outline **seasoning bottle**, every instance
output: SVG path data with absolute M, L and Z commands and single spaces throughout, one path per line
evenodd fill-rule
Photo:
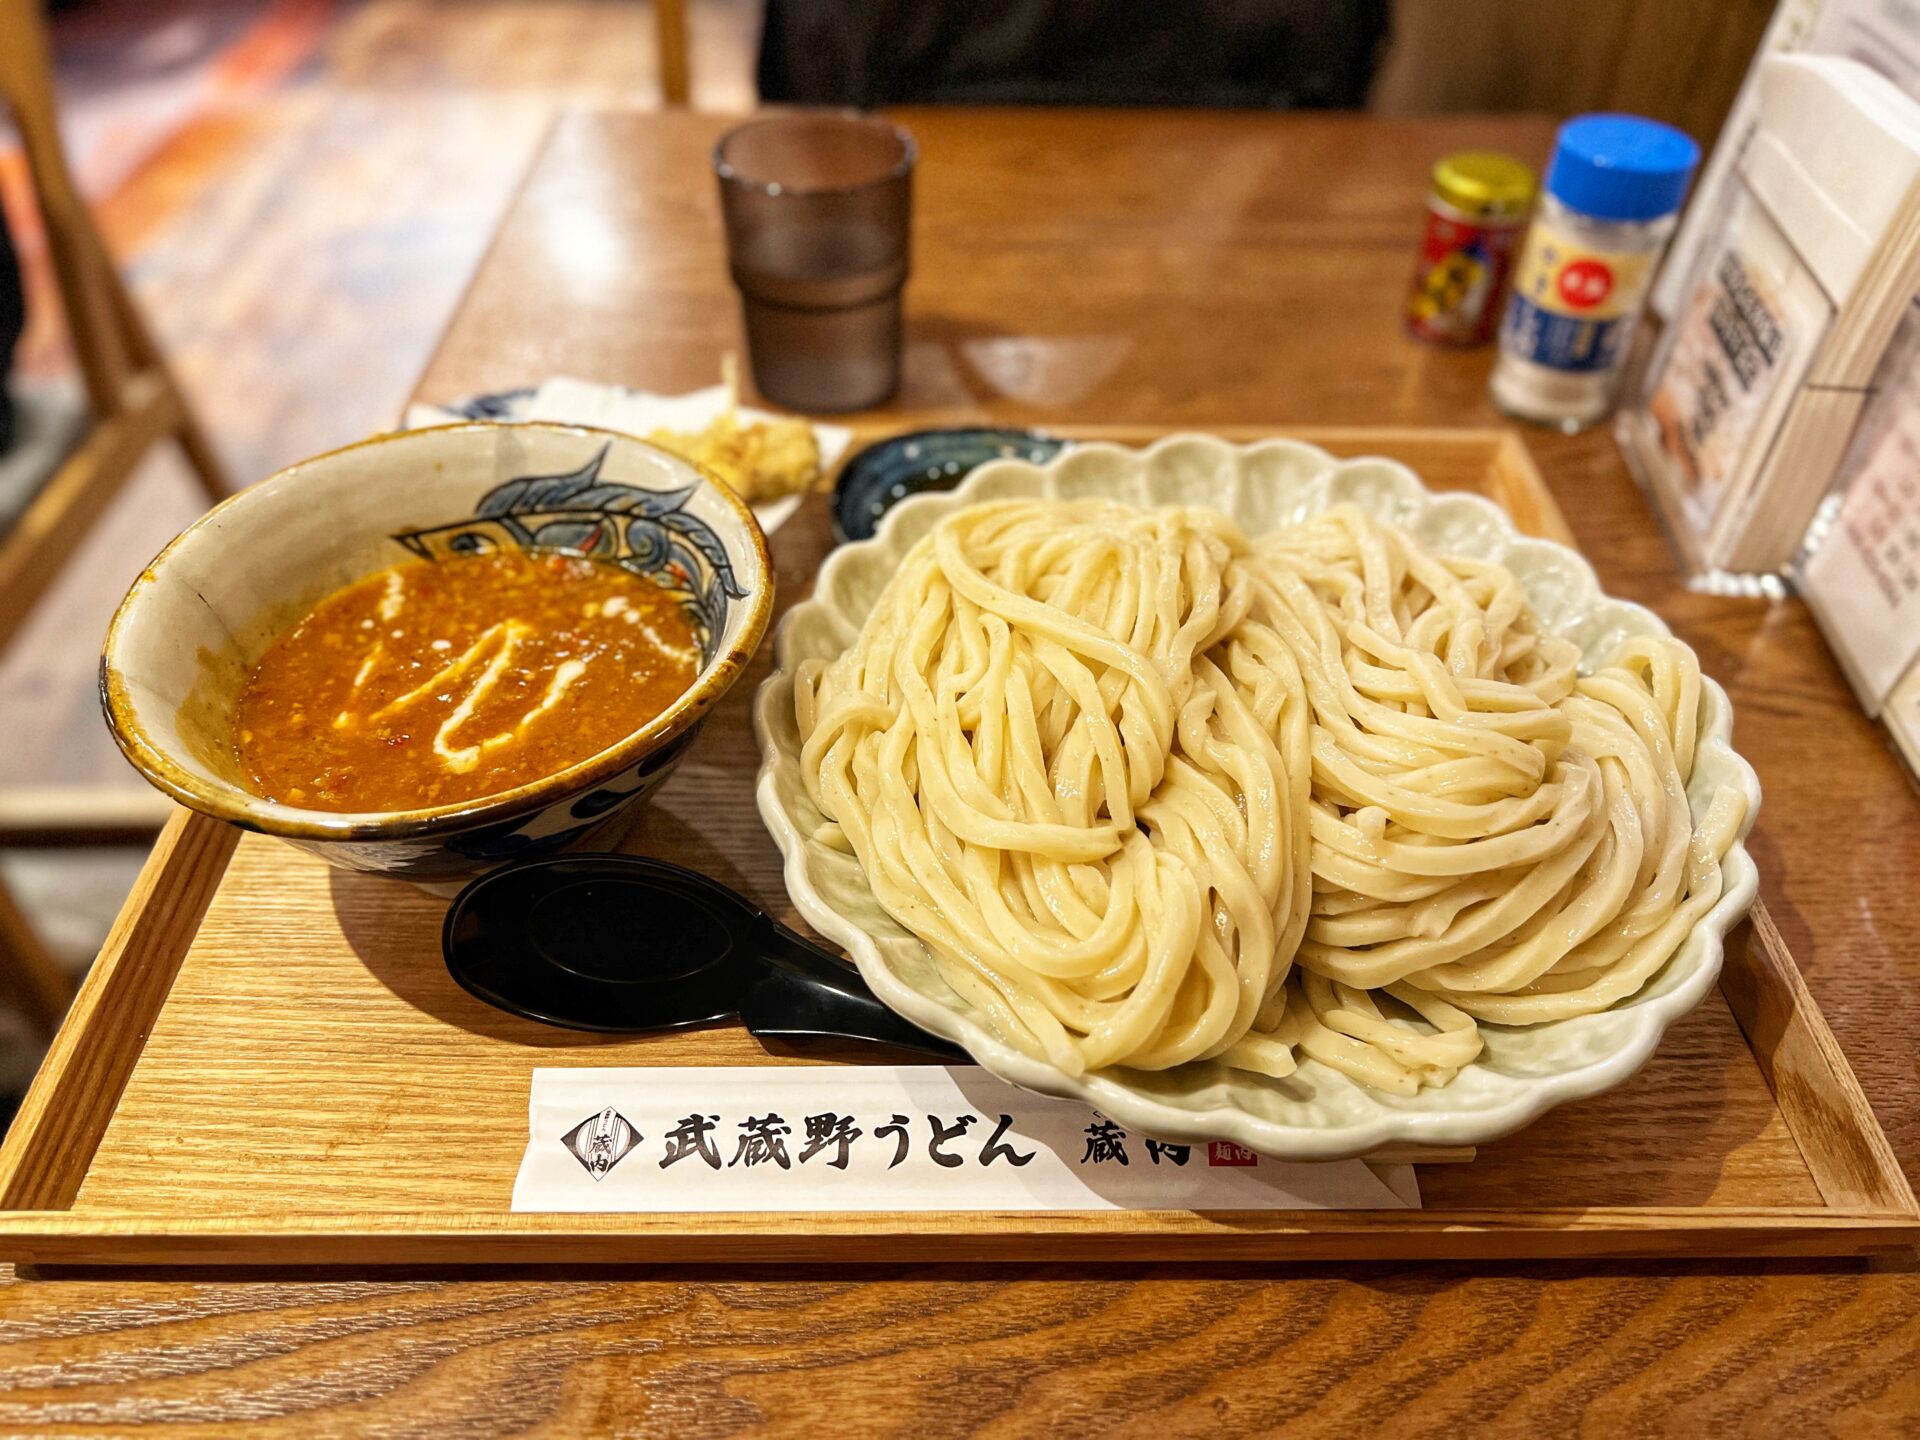
M 1442 158 L 1433 170 L 1425 230 L 1406 310 L 1407 329 L 1418 338 L 1439 344 L 1472 345 L 1488 341 L 1498 320 L 1512 259 L 1533 200 L 1535 178 L 1530 168 L 1515 158 L 1490 152 L 1462 152 Z
M 1662 123 L 1629 115 L 1595 114 L 1573 118 L 1560 129 L 1540 204 L 1524 248 L 1500 332 L 1500 354 L 1489 385 L 1493 403 L 1510 416 L 1575 431 L 1602 419 L 1611 408 L 1629 340 L 1641 312 L 1655 262 L 1669 239 L 1699 156 L 1698 145 L 1686 135 Z

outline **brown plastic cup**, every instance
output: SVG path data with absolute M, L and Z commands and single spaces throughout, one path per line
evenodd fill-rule
M 914 142 L 908 132 L 878 117 L 839 112 L 798 112 L 751 121 L 725 134 L 714 148 L 733 279 L 741 292 L 750 363 L 760 394 L 782 405 L 805 411 L 844 411 L 879 405 L 898 391 L 901 354 L 901 292 L 909 271 L 909 239 Z

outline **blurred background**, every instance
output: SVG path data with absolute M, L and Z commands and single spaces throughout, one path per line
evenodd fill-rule
M 1080 0 L 681 0 L 662 15 L 643 0 L 64 0 L 48 13 L 61 133 L 78 185 L 234 485 L 392 423 L 554 113 L 578 105 L 749 110 L 758 100 L 871 105 L 911 102 L 1106 103 L 1368 108 L 1383 112 L 1628 110 L 1670 121 L 1710 146 L 1774 9 L 1773 0 L 1591 0 L 1577 7 L 1526 0 Z M 0 656 L 0 794 L 82 795 L 137 816 L 155 801 L 115 752 L 97 713 L 94 665 L 111 607 L 157 548 L 204 509 L 204 497 L 171 446 L 154 449 L 66 562 Z M 93 955 L 137 871 L 145 846 L 12 845 L 0 857 L 0 872 L 53 961 L 76 975 Z M 0 192 L 27 299 L 12 381 L 45 394 L 79 389 L 18 136 L 0 121 Z M 23 1087 L 41 1052 L 33 1025 L 0 1005 L 0 1098 Z M 1422 218 L 1407 215 L 1409 253 Z M 0 304 L 0 363 L 9 328 Z

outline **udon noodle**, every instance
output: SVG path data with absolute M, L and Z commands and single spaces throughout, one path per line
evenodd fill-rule
M 1516 576 L 1499 563 L 1436 552 L 1348 505 L 1250 541 L 1226 516 L 1199 509 L 1142 510 L 1098 500 L 985 502 L 950 514 L 913 548 L 844 656 L 803 666 L 795 690 L 804 775 L 827 841 L 852 848 L 879 903 L 930 948 L 948 981 L 1010 1039 L 1071 1073 L 1107 1066 L 1162 1068 L 1202 1059 L 1283 1077 L 1307 1055 L 1374 1087 L 1403 1094 L 1446 1083 L 1482 1051 L 1479 1021 L 1523 1025 L 1599 1011 L 1639 991 L 1721 892 L 1720 862 L 1744 817 L 1740 792 L 1719 788 L 1696 825 L 1687 804 L 1702 683 L 1694 654 L 1677 639 L 1635 636 L 1583 676 L 1576 646 L 1543 630 Z

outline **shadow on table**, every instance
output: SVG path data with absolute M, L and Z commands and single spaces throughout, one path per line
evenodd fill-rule
M 1822 1200 L 1797 1144 L 1786 1127 L 1725 999 L 1716 987 L 1695 1011 L 1675 1022 L 1644 1069 L 1613 1090 L 1556 1108 L 1513 1135 L 1480 1146 L 1473 1163 L 1424 1167 L 1420 1170 L 1423 1204 L 1427 1209 L 1608 1206 L 1821 1205 Z
M 1422 1167 L 1422 1196 L 1429 1209 L 1613 1206 L 1820 1205 L 1820 1194 L 1723 996 L 1716 988 L 1696 1011 L 1674 1025 L 1645 1069 L 1609 1093 L 1552 1111 L 1513 1137 L 1482 1146 L 1472 1164 Z M 396 895 L 394 882 L 340 871 L 331 876 L 332 896 L 343 936 L 372 976 L 413 1008 L 464 1031 L 540 1050 L 628 1047 L 627 1064 L 637 1037 L 568 1030 L 498 1011 L 459 988 L 440 957 L 440 929 L 448 901 L 415 890 Z M 748 894 L 755 890 L 727 853 L 745 853 L 738 837 L 707 833 L 676 812 L 671 784 L 637 814 L 618 848 L 671 858 Z M 849 1044 L 777 1043 L 764 1047 L 776 1055 L 870 1063 L 921 1063 L 921 1057 Z M 750 1058 L 763 1047 L 743 1033 L 713 1039 L 713 1062 Z M 739 824 L 758 824 L 748 811 Z
M 579 1048 L 631 1043 L 633 1036 L 566 1029 L 510 1014 L 469 995 L 450 975 L 442 958 L 440 932 L 451 898 L 400 885 L 389 879 L 336 869 L 329 876 L 331 896 L 342 935 L 370 974 L 393 994 L 420 1012 L 468 1032 L 540 1048 Z M 600 837 L 592 848 L 663 855 L 736 888 L 742 888 L 742 877 L 716 846 L 668 809 L 646 802 L 628 827 Z

